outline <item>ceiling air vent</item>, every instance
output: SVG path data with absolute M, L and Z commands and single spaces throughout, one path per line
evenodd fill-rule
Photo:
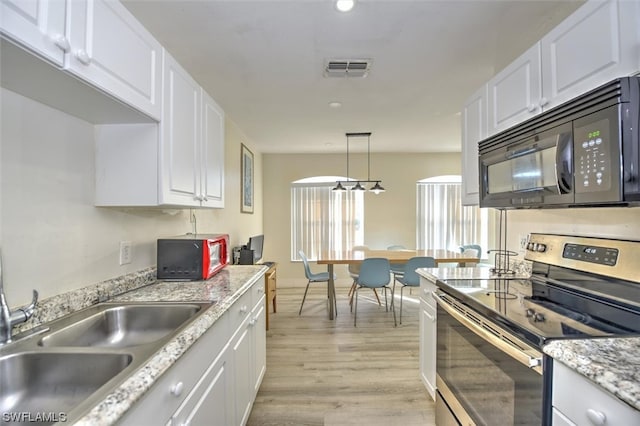
M 357 77 L 362 78 L 367 76 L 371 66 L 371 59 L 333 59 L 327 61 L 325 66 L 324 75 L 326 77 Z

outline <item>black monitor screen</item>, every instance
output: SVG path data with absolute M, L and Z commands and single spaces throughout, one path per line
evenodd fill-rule
M 256 263 L 262 258 L 264 235 L 259 235 L 249 238 L 248 248 L 254 252 L 254 263 Z

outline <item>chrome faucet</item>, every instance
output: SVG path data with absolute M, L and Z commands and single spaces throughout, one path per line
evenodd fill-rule
M 38 292 L 33 289 L 33 298 L 31 304 L 17 309 L 12 312 L 9 307 L 5 296 L 3 283 L 2 258 L 0 253 L 0 346 L 11 342 L 12 338 L 12 327 L 17 324 L 23 323 L 30 319 L 34 312 L 38 297 Z

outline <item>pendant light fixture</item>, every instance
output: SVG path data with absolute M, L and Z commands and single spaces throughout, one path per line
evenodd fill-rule
M 347 186 L 351 186 L 351 191 L 366 191 L 366 189 L 361 183 L 376 183 L 368 190 L 376 195 L 385 191 L 381 184 L 382 181 L 378 179 L 371 180 L 370 175 L 370 142 L 371 132 L 365 132 L 363 133 L 346 133 L 347 143 L 347 153 L 346 157 L 347 163 L 347 179 L 349 179 L 349 141 L 351 137 L 367 137 L 367 180 L 358 180 L 336 181 L 336 186 L 331 190 L 336 191 L 347 191 Z

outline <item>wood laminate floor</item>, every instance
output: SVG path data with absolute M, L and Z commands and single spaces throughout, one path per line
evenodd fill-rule
M 375 302 L 372 291 L 365 289 L 360 291 L 358 307 L 358 327 L 353 327 L 353 315 L 349 310 L 347 294 L 350 281 L 339 282 L 337 289 L 338 315 L 335 321 L 328 320 L 325 282 L 311 285 L 301 316 L 297 316 L 307 280 L 301 280 L 284 287 L 278 282 L 277 305 L 278 312 L 270 316 L 270 329 L 267 333 L 267 370 L 248 422 L 249 426 L 266 425 L 434 425 L 434 406 L 419 377 L 419 343 L 417 289 L 408 297 L 406 291 L 403 309 L 403 323 L 394 328 L 392 312 L 387 312 Z M 396 298 L 397 311 L 400 299 Z

